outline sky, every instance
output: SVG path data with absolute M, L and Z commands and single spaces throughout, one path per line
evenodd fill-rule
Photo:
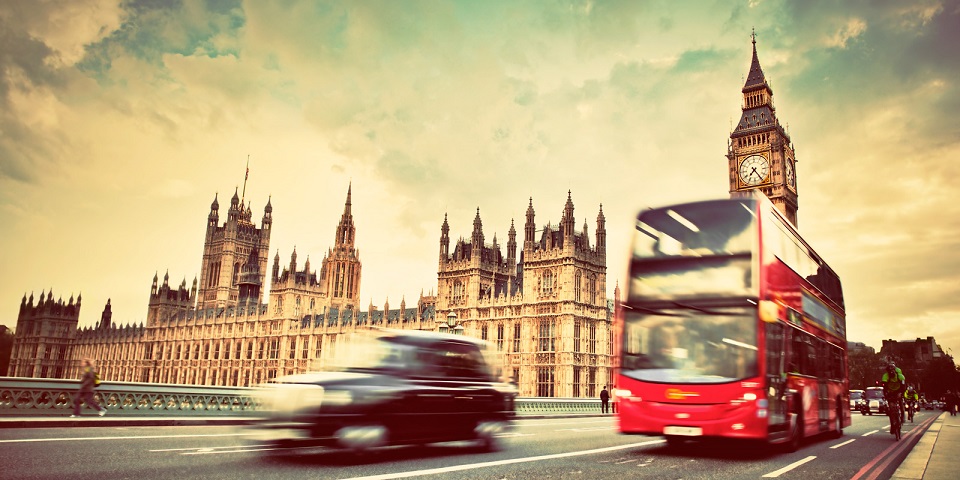
M 182 1 L 6 0 L 0 8 L 0 323 L 15 328 L 21 298 L 52 290 L 58 299 L 82 294 L 81 326 L 95 325 L 109 297 L 115 324 L 145 322 L 152 278 L 169 272 L 172 285 L 199 277 L 206 217 L 216 195 L 223 220 L 233 192 L 240 188 L 258 223 L 268 199 L 275 210 L 270 255 L 287 265 L 293 251 L 316 267 L 333 243 L 349 185 L 362 265 L 361 305 L 410 304 L 436 289 L 441 224 L 447 215 L 452 238 L 469 237 L 478 207 L 486 239 L 504 245 L 512 220 L 520 231 L 531 198 L 539 225 L 559 222 L 569 190 L 579 230 L 585 221 L 592 237 L 601 204 L 607 227 L 607 294 L 625 284 L 627 252 L 635 214 L 644 207 L 728 196 L 726 142 L 741 111 L 742 87 L 750 66 L 753 30 L 761 66 L 773 89 L 777 117 L 788 128 L 796 150 L 800 232 L 843 279 L 849 338 L 880 349 L 882 339 L 904 340 L 933 336 L 946 351 L 960 353 L 960 220 L 960 1 L 579 1 Z

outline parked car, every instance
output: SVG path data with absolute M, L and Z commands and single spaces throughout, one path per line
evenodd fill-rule
M 254 440 L 280 446 L 307 444 L 360 451 L 385 445 L 418 444 L 475 439 L 486 449 L 497 449 L 496 434 L 510 429 L 515 412 L 516 387 L 502 378 L 498 357 L 485 341 L 460 335 L 384 329 L 349 335 L 337 343 L 335 353 L 324 362 L 322 371 L 280 377 L 259 389 L 259 399 L 265 415 L 248 427 Z
M 864 390 L 849 390 L 849 397 L 850 407 L 851 411 L 860 410 L 860 403 L 863 398 Z
M 862 400 L 860 410 L 862 415 L 881 414 L 886 414 L 886 401 L 884 397 L 882 387 L 867 387 L 864 392 L 863 401 Z

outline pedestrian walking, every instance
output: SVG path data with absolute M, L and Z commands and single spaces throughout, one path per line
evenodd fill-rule
M 95 398 L 95 390 L 99 383 L 99 377 L 95 369 L 94 361 L 89 358 L 84 358 L 82 361 L 81 384 L 80 388 L 74 398 L 73 405 L 73 414 L 69 416 L 72 418 L 80 416 L 81 404 L 86 402 L 86 405 L 96 409 L 101 417 L 106 414 L 106 410 L 103 406 L 99 404 Z
M 956 416 L 957 407 L 958 399 L 957 395 L 950 390 L 947 390 L 944 399 L 945 405 L 951 416 Z
M 610 396 L 606 386 L 604 386 L 600 393 L 601 406 L 601 410 L 603 414 L 609 413 L 609 400 Z

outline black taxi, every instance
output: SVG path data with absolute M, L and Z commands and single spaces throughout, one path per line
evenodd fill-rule
M 252 439 L 278 446 L 309 444 L 358 451 L 388 445 L 415 444 L 468 440 L 476 440 L 484 449 L 497 449 L 496 435 L 509 429 L 515 413 L 516 387 L 502 378 L 497 354 L 486 341 L 463 336 L 432 332 L 382 329 L 340 336 L 331 356 L 323 359 L 320 371 L 280 377 L 258 388 L 258 400 L 264 415 L 248 425 Z

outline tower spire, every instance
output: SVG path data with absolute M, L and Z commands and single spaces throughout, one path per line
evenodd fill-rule
M 757 53 L 756 42 L 756 34 L 754 30 L 751 35 L 752 41 L 752 57 L 751 66 L 745 83 L 743 89 L 744 93 L 755 88 L 765 86 L 769 88 L 760 64 Z

